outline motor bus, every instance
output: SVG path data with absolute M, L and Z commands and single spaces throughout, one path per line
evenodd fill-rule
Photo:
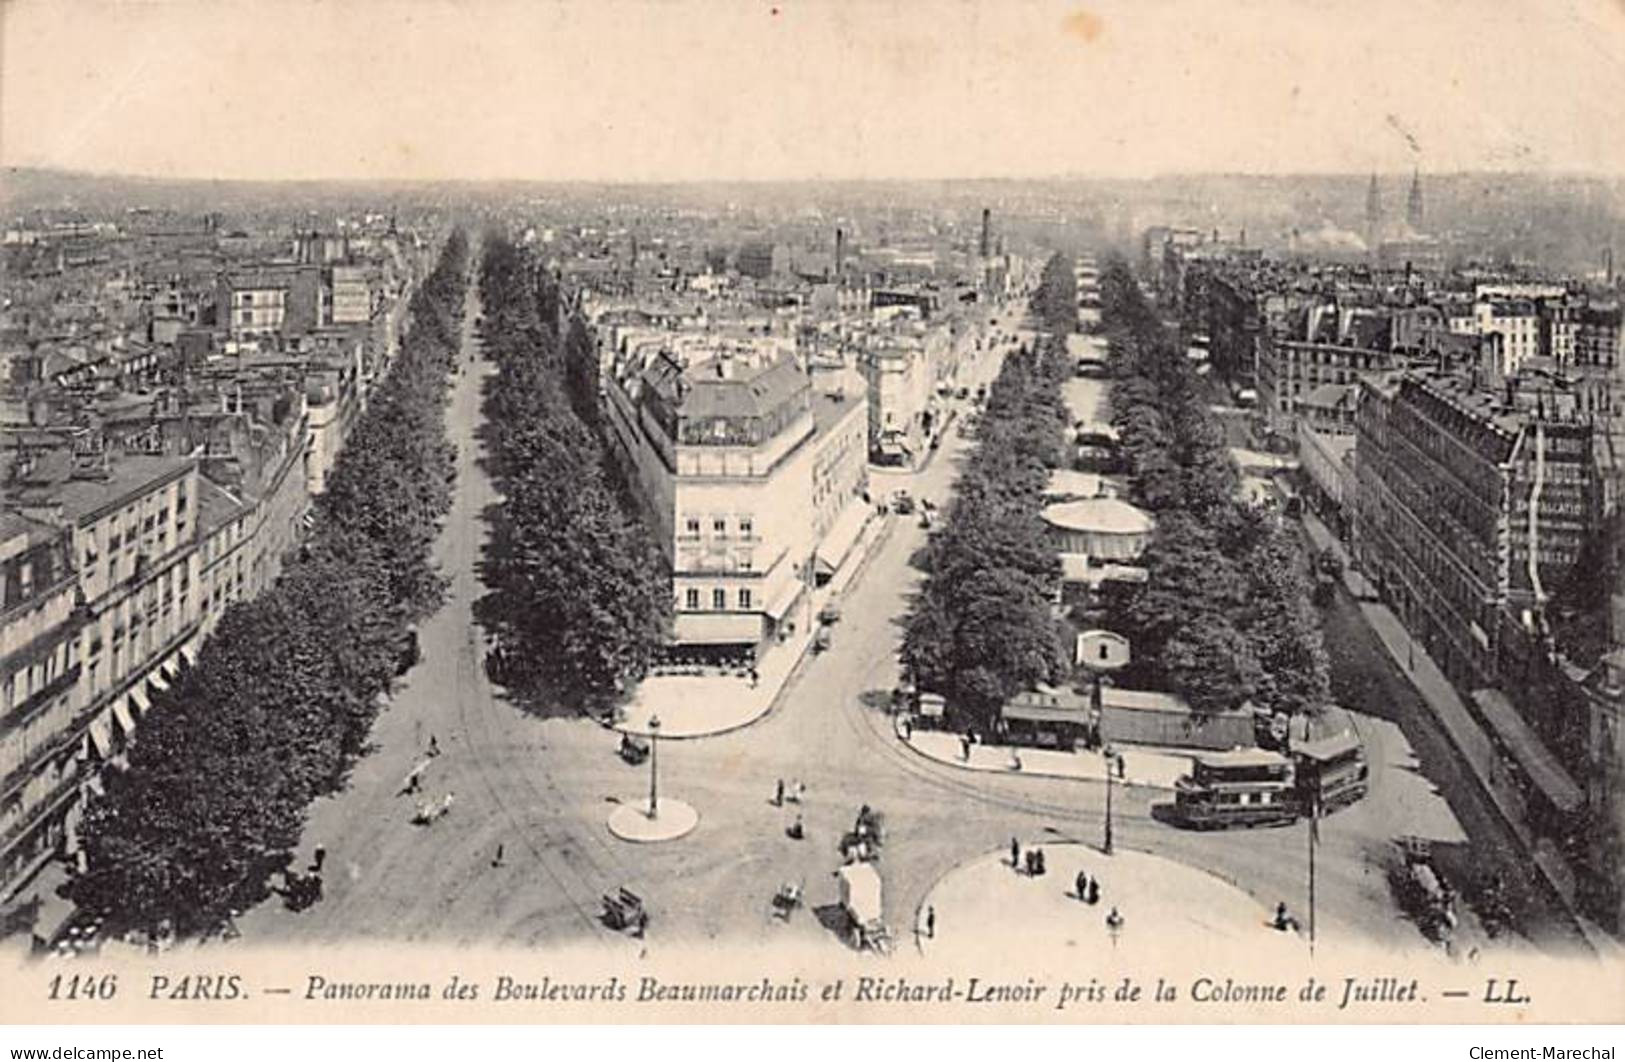
M 1302 811 L 1307 815 L 1312 807 L 1318 807 L 1323 815 L 1355 803 L 1367 794 L 1369 771 L 1361 742 L 1351 730 L 1319 740 L 1298 742 L 1291 749 Z
M 1191 773 L 1176 780 L 1175 803 L 1167 808 L 1167 817 L 1174 823 L 1196 829 L 1211 829 L 1235 826 L 1286 825 L 1298 819 L 1300 807 L 1293 760 L 1279 753 L 1261 749 L 1240 749 L 1224 752 L 1205 752 L 1194 755 Z

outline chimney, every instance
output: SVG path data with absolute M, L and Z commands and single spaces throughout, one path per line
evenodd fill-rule
M 979 248 L 980 256 L 984 259 L 990 257 L 992 248 L 991 241 L 991 212 L 989 208 L 983 207 L 981 215 L 981 231 Z
M 835 234 L 835 257 L 834 268 L 837 278 L 842 274 L 844 265 L 845 238 L 843 229 L 837 227 Z

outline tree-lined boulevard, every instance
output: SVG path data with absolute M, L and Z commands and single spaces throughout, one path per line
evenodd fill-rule
M 513 692 L 491 677 L 492 638 L 509 657 L 542 655 L 550 638 L 569 637 L 570 609 L 512 605 L 516 584 L 536 595 L 571 556 L 597 566 L 608 549 L 640 549 L 601 466 L 594 435 L 571 391 L 565 342 L 541 323 L 558 315 L 524 305 L 548 290 L 517 264 L 503 265 L 504 245 L 488 238 L 459 314 L 455 354 L 435 361 L 449 385 L 444 417 L 455 461 L 432 480 L 452 487 L 427 570 L 444 594 L 417 627 L 421 659 L 398 683 L 362 740 L 342 785 L 317 786 L 302 825 L 291 807 L 271 840 L 257 843 L 254 873 L 239 869 L 205 909 L 254 942 L 423 941 L 547 944 L 592 940 L 615 949 L 697 939 L 755 944 L 788 938 L 840 947 L 838 935 L 815 917 L 773 920 L 769 901 L 783 882 L 804 884 L 810 909 L 833 904 L 836 845 L 861 803 L 884 811 L 888 836 L 880 864 L 889 922 L 906 932 L 932 889 L 951 872 L 1010 844 L 1100 844 L 1106 794 L 1098 782 L 971 772 L 923 757 L 898 740 L 886 703 L 919 636 L 904 619 L 943 574 L 968 604 L 955 638 L 990 639 L 954 692 L 981 696 L 985 710 L 1059 661 L 1045 591 L 1053 559 L 1029 526 L 1050 446 L 1061 447 L 1063 362 L 1053 345 L 1023 351 L 1008 343 L 983 352 L 971 373 L 993 385 L 979 440 L 951 431 L 925 469 L 886 480 L 950 505 L 946 532 L 934 535 L 899 517 L 842 600 L 843 619 L 829 651 L 805 659 L 767 718 L 726 735 L 661 744 L 661 786 L 701 810 L 700 827 L 678 843 L 640 846 L 614 840 L 603 825 L 613 803 L 646 786 L 646 772 L 617 757 L 617 736 L 586 716 L 617 681 L 635 681 L 640 650 L 524 664 L 526 680 Z M 1373 798 L 1327 821 L 1317 862 L 1321 938 L 1415 945 L 1416 929 L 1397 917 L 1377 857 L 1407 824 L 1445 836 L 1459 827 L 1437 792 L 1407 782 L 1403 736 L 1386 734 L 1374 760 Z M 1151 818 L 1166 791 L 1119 786 L 1113 807 L 1118 848 L 1171 859 L 1235 885 L 1261 909 L 1303 905 L 1306 849 L 1301 828 L 1214 835 L 1177 831 Z M 546 505 L 591 506 L 609 528 L 590 555 L 570 553 L 516 578 L 513 557 L 546 555 L 536 531 L 568 532 L 544 521 Z M 1198 544 L 1161 545 L 1164 579 L 1189 566 L 1200 584 L 1166 610 L 1213 609 L 1212 580 L 1260 578 L 1188 556 L 1212 530 L 1170 507 L 1160 514 Z M 984 582 L 1035 580 L 1030 647 L 978 626 L 976 593 L 1009 603 Z M 264 899 L 275 869 L 314 858 L 325 855 L 323 896 L 310 906 Z M 602 923 L 600 896 L 625 885 L 644 897 L 653 920 L 647 939 L 635 945 Z M 957 536 L 1005 561 L 955 572 L 948 552 Z M 1108 895 L 1148 932 L 1158 915 L 1117 893 L 1109 861 L 1100 875 Z M 522 486 L 548 460 L 547 477 L 566 467 L 581 496 L 566 500 L 555 481 Z M 793 811 L 772 800 L 778 780 L 801 782 L 806 795 Z M 413 823 L 416 802 L 456 799 L 438 822 Z M 345 600 L 308 600 L 301 623 L 329 614 Z M 1153 657 L 1176 683 L 1181 651 L 1166 647 Z M 482 301 L 496 293 L 521 305 L 517 314 Z M 793 815 L 804 818 L 804 840 L 786 834 Z M 1276 587 L 1289 610 L 1301 584 Z M 1255 623 L 1289 626 L 1290 620 L 1262 613 Z M 1262 534 L 1254 549 L 1286 549 Z M 257 776 L 241 777 L 246 802 Z M 483 315 L 489 347 L 474 331 Z M 1205 467 L 1199 453 L 1182 474 Z M 1155 615 L 1143 599 L 1133 615 Z M 195 674 L 212 673 L 207 653 Z

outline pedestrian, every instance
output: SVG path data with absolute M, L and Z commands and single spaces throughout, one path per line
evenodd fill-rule
M 802 815 L 798 812 L 788 832 L 790 837 L 797 840 L 803 839 L 804 835 L 804 825 Z
M 1080 870 L 1077 875 L 1075 881 L 1075 893 L 1080 902 L 1087 902 L 1089 879 L 1085 871 Z
M 1012 869 L 1019 869 L 1021 862 L 1021 851 L 1019 841 L 1013 836 L 1010 843 L 1010 858 Z
M 314 851 L 312 866 L 313 870 L 319 873 L 322 869 L 326 858 L 327 852 L 324 845 L 317 845 Z
M 1034 850 L 1034 856 L 1035 874 L 1042 877 L 1046 872 L 1045 852 L 1042 848 Z
M 1283 902 L 1279 902 L 1276 909 L 1273 926 L 1276 930 L 1285 931 L 1289 926 L 1289 919 L 1287 905 Z
M 935 916 L 934 906 L 928 906 L 926 913 L 926 935 L 928 939 L 934 939 L 934 933 L 936 921 Z
M 1110 930 L 1115 931 L 1119 929 L 1123 926 L 1124 920 L 1114 905 L 1110 910 L 1106 918 L 1106 925 Z
M 1097 904 L 1100 896 L 1100 887 L 1098 878 L 1091 878 L 1088 883 L 1088 890 L 1087 903 L 1091 905 Z
M 911 736 L 912 725 L 908 716 L 905 715 L 900 718 L 899 725 L 902 737 L 905 742 L 909 740 Z
M 754 667 L 752 667 L 749 672 L 750 685 L 752 689 L 758 688 L 759 680 L 759 671 Z
M 799 779 L 795 781 L 793 796 L 794 802 L 798 804 L 802 803 L 806 787 L 804 782 Z
M 496 849 L 495 855 L 492 861 L 492 868 L 498 868 L 504 865 L 504 854 L 505 848 L 504 844 L 499 843 Z
M 785 785 L 783 779 L 777 779 L 774 800 L 774 805 L 782 807 L 785 801 Z
M 961 750 L 962 760 L 968 763 L 970 759 L 971 746 L 971 742 L 968 736 L 961 737 Z
M 1029 850 L 1024 853 L 1023 860 L 1025 871 L 1029 877 L 1034 876 L 1035 870 L 1035 863 L 1033 851 Z
M 1018 772 L 1022 770 L 1022 762 L 1018 751 L 1012 748 L 1011 753 L 1011 769 Z
M 440 754 L 440 750 L 436 735 L 431 733 L 427 752 L 430 757 L 436 757 Z

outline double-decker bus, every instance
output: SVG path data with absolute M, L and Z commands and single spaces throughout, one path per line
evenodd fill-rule
M 1296 788 L 1294 762 L 1285 755 L 1262 749 L 1239 749 L 1226 752 L 1207 752 L 1194 755 L 1191 773 L 1176 780 L 1174 804 L 1167 809 L 1167 817 L 1177 824 L 1198 829 L 1226 828 L 1231 826 L 1288 825 L 1297 819 L 1300 805 Z
M 1297 782 L 1303 813 L 1308 814 L 1311 808 L 1319 808 L 1322 815 L 1356 802 L 1367 794 L 1369 772 L 1362 746 L 1356 734 L 1349 730 L 1333 736 L 1313 741 L 1302 741 L 1292 745 L 1291 754 L 1295 765 Z

